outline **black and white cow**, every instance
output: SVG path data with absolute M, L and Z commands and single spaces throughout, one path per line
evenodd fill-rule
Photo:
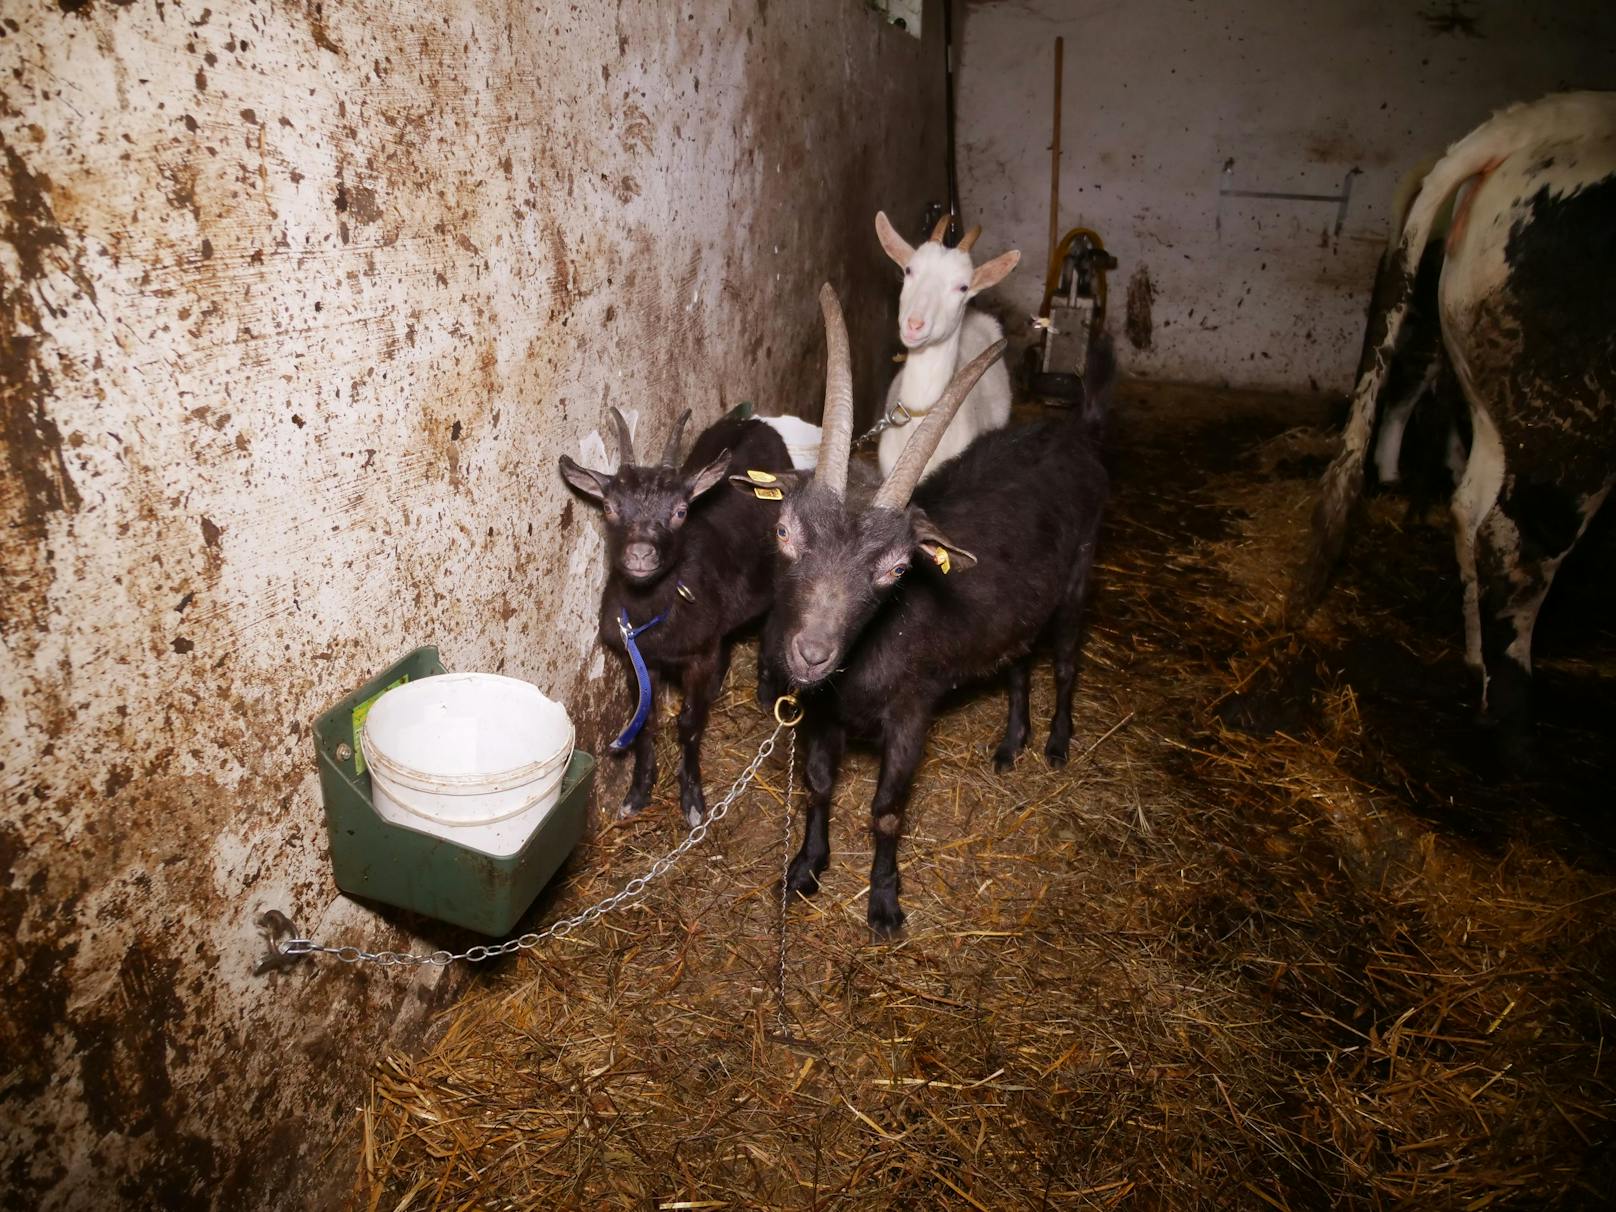
M 1376 403 L 1395 353 L 1433 221 L 1451 197 L 1455 202 L 1438 292 L 1441 339 L 1471 415 L 1472 449 L 1452 501 L 1458 559 L 1463 579 L 1468 662 L 1481 673 L 1483 711 L 1501 721 L 1521 723 L 1527 715 L 1533 626 L 1553 577 L 1616 481 L 1616 93 L 1581 92 L 1556 95 L 1501 111 L 1457 143 L 1431 168 L 1409 212 L 1396 253 L 1398 274 L 1383 334 L 1357 385 L 1341 452 L 1326 472 L 1314 518 L 1315 546 L 1287 602 L 1287 621 L 1298 623 L 1317 601 L 1344 542 L 1350 510 L 1361 492 Z
M 1470 442 L 1468 415 L 1442 343 L 1439 318 L 1438 286 L 1444 258 L 1443 247 L 1452 215 L 1451 202 L 1436 213 L 1416 273 L 1408 308 L 1395 339 L 1395 353 L 1383 379 L 1369 467 L 1381 487 L 1396 487 L 1410 498 L 1410 517 L 1421 517 L 1437 500 L 1447 504 L 1462 474 Z M 1370 312 L 1371 322 L 1359 363 L 1359 376 L 1369 369 L 1385 335 L 1373 322 L 1383 322 L 1396 296 L 1402 276 L 1399 240 L 1390 242 L 1378 270 Z M 1424 180 L 1439 158 L 1433 156 L 1404 176 L 1393 198 L 1392 214 L 1399 237 Z

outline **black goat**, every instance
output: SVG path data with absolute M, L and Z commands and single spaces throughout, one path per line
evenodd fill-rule
M 621 466 L 615 475 L 584 468 L 562 455 L 560 469 L 570 486 L 603 507 L 610 569 L 601 597 L 600 636 L 628 662 L 630 694 L 641 699 L 642 727 L 626 730 L 620 744 L 634 748 L 634 773 L 620 816 L 635 814 L 648 804 L 656 777 L 653 726 L 658 679 L 677 678 L 684 696 L 677 729 L 682 747 L 680 801 L 686 820 L 693 826 L 706 814 L 700 774 L 700 745 L 711 703 L 722 685 L 729 664 L 731 634 L 766 613 L 772 601 L 774 507 L 755 497 L 723 493 L 704 497 L 732 465 L 778 474 L 792 467 L 784 442 L 774 429 L 756 420 L 722 419 L 700 434 L 682 468 L 676 467 L 679 438 L 690 411 L 678 419 L 659 466 L 636 466 L 630 434 L 621 414 L 615 410 Z M 631 660 L 622 619 L 638 631 L 633 640 L 647 668 L 644 691 Z
M 1081 614 L 1108 483 L 1082 410 L 1063 420 L 989 432 L 914 487 L 940 435 L 975 381 L 1004 350 L 1002 340 L 962 368 L 906 446 L 890 476 L 869 503 L 845 500 L 852 405 L 846 334 L 835 293 L 827 286 L 820 292 L 829 348 L 824 435 L 815 476 L 789 475 L 776 529 L 781 556 L 769 634 L 790 680 L 801 690 L 809 797 L 804 842 L 788 868 L 787 889 L 812 895 L 829 858 L 829 802 L 847 732 L 881 744 L 881 770 L 872 810 L 874 849 L 867 917 L 877 934 L 888 935 L 902 925 L 896 852 L 911 785 L 938 702 L 954 686 L 1008 668 L 1010 720 L 994 761 L 1007 769 L 1027 740 L 1029 653 L 1041 634 L 1050 634 L 1055 649 L 1056 705 L 1044 754 L 1054 766 L 1067 761 Z M 1103 407 L 1115 375 L 1114 353 L 1103 338 L 1092 353 L 1086 381 Z

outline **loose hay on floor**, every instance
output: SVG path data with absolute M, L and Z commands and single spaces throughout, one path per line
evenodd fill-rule
M 1471 736 L 1464 704 L 1437 696 L 1409 707 L 1375 679 L 1340 677 L 1342 648 L 1367 632 L 1452 684 L 1452 634 L 1388 612 L 1406 586 L 1348 574 L 1319 621 L 1292 647 L 1306 658 L 1292 719 L 1266 739 L 1225 729 L 1215 708 L 1273 657 L 1258 635 L 1304 533 L 1308 492 L 1328 445 L 1294 426 L 1300 403 L 1135 387 L 1118 421 L 1117 491 L 1088 638 L 1071 767 L 1049 771 L 1036 738 L 1011 774 L 995 775 L 989 756 L 1003 726 L 1003 694 L 988 691 L 950 709 L 933 731 L 900 851 L 908 926 L 898 945 L 872 944 L 864 923 L 874 757 L 851 753 L 837 792 L 831 865 L 818 898 L 791 906 L 787 1001 L 796 1047 L 773 1042 L 784 762 L 767 765 L 753 794 L 642 904 L 484 975 L 421 1055 L 385 1058 L 346 1147 L 362 1153 L 352 1205 L 359 1208 L 1374 1208 L 1593 1207 L 1612 1186 L 1612 921 L 1616 883 L 1608 851 L 1556 844 L 1569 828 L 1543 786 L 1490 779 L 1394 726 L 1411 713 L 1439 737 Z M 679 837 L 671 742 L 656 803 L 640 820 L 595 834 L 546 913 L 573 912 L 637 874 Z M 715 717 L 705 761 L 712 787 L 727 786 L 767 732 L 743 655 Z M 1053 693 L 1046 663 L 1033 682 L 1034 718 L 1047 719 Z M 1396 510 L 1377 505 L 1370 534 L 1396 535 Z M 1452 577 L 1430 557 L 1419 577 Z M 1513 816 L 1487 808 L 1514 796 Z

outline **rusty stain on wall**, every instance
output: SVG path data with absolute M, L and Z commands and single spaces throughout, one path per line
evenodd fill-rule
M 621 714 L 622 681 L 592 636 L 604 552 L 595 519 L 572 511 L 555 460 L 594 439 L 615 403 L 658 439 L 687 404 L 703 422 L 744 398 L 766 411 L 816 411 L 822 354 L 815 293 L 828 277 L 847 299 L 862 397 L 883 386 L 895 295 L 869 227 L 875 209 L 917 216 L 940 182 L 940 48 L 887 28 L 858 4 L 537 6 L 487 0 L 424 7 L 388 0 L 261 7 L 230 0 L 155 6 L 36 0 L 0 21 L 0 437 L 5 555 L 0 610 L 0 932 L 7 1012 L 0 1016 L 0 1203 L 9 1208 L 309 1206 L 344 1186 L 351 1147 L 326 1152 L 378 1044 L 410 1041 L 465 978 L 305 966 L 259 978 L 256 914 L 277 907 L 309 932 L 378 947 L 460 946 L 475 939 L 338 898 L 329 877 L 308 725 L 323 708 L 417 643 L 438 643 L 451 667 L 522 675 L 567 700 L 590 747 Z
M 1124 330 L 1131 345 L 1137 350 L 1148 349 L 1151 344 L 1153 328 L 1152 307 L 1154 299 L 1154 290 L 1148 267 L 1141 264 L 1129 277 L 1127 288 L 1124 321 Z

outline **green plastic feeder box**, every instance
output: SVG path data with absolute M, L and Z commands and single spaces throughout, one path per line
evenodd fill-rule
M 582 837 L 595 761 L 588 753 L 574 748 L 561 780 L 558 797 L 530 838 L 512 853 L 497 856 L 383 817 L 374 806 L 371 778 L 358 742 L 361 726 L 375 701 L 393 686 L 445 674 L 436 646 L 418 648 L 323 713 L 316 721 L 315 740 L 333 871 L 337 886 L 346 894 L 392 905 L 492 936 L 508 934 Z

